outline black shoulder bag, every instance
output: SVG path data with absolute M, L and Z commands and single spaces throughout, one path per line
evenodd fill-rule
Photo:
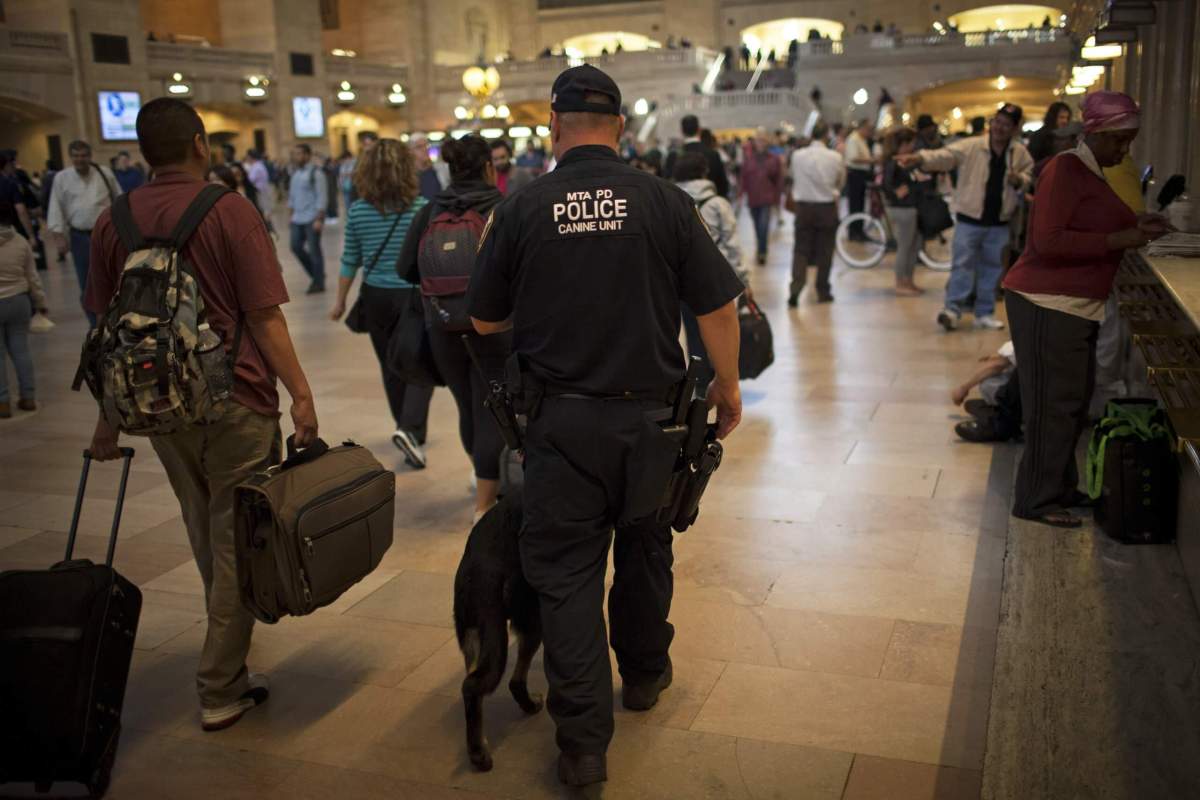
M 398 214 L 383 242 L 377 250 L 367 266 L 363 271 L 362 280 L 358 296 L 345 317 L 345 324 L 352 332 L 361 334 L 368 332 L 368 324 L 367 313 L 362 296 L 367 277 L 373 269 L 384 251 L 401 219 L 408 210 L 406 210 Z

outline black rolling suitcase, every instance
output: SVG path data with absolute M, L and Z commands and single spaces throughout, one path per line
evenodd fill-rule
M 122 447 L 122 473 L 105 566 L 86 560 L 71 560 L 91 458 L 86 452 L 64 560 L 49 569 L 0 572 L 0 782 L 33 782 L 40 792 L 48 791 L 52 783 L 64 781 L 84 783 L 95 798 L 103 795 L 108 786 L 120 736 L 120 718 L 142 601 L 139 589 L 111 568 L 133 450 Z

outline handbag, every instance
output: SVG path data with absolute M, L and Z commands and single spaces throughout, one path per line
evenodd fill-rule
M 739 378 L 744 379 L 758 378 L 774 361 L 773 345 L 773 336 L 768 320 L 756 303 L 749 299 L 738 317 L 740 332 L 739 367 Z
M 386 367 L 390 373 L 403 382 L 416 385 L 437 387 L 446 385 L 434 360 L 419 290 L 414 289 L 409 292 L 408 303 L 402 310 L 389 339 L 386 357 Z
M 297 450 L 292 436 L 287 437 L 287 459 L 277 467 L 256 474 L 235 488 L 235 555 L 242 603 L 259 620 L 273 624 L 286 615 L 303 616 L 331 603 L 377 567 L 393 541 L 395 478 L 367 449 L 350 441 L 332 448 L 319 439 L 303 450 Z
M 366 333 L 368 329 L 368 322 L 366 309 L 362 299 L 362 288 L 360 288 L 358 296 L 345 317 L 345 323 L 348 329 L 355 333 Z M 366 286 L 366 279 L 375 266 L 391 238 L 404 212 L 400 212 L 396 217 L 384 240 L 375 253 L 363 273 L 362 286 Z
M 954 221 L 948 205 L 936 190 L 926 189 L 921 191 L 917 203 L 918 227 L 924 239 L 932 239 L 954 225 Z

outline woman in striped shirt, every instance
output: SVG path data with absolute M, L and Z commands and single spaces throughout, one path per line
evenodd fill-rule
M 385 390 L 396 428 L 392 438 L 410 466 L 419 470 L 425 466 L 424 445 L 432 387 L 407 384 L 391 374 L 386 365 L 387 344 L 403 310 L 408 306 L 418 288 L 398 276 L 395 266 L 415 214 L 428 203 L 418 192 L 417 172 L 411 153 L 401 142 L 393 139 L 382 139 L 360 154 L 353 176 L 353 182 L 359 198 L 348 209 L 336 302 L 329 317 L 336 322 L 344 315 L 349 291 L 360 268 L 364 274 L 361 294 L 370 338 L 380 365 Z

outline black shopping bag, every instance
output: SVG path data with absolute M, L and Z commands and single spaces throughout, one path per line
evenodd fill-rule
M 740 341 L 739 360 L 739 375 L 741 379 L 749 379 L 758 378 L 774 361 L 772 332 L 767 318 L 753 300 L 747 302 L 739 314 Z

